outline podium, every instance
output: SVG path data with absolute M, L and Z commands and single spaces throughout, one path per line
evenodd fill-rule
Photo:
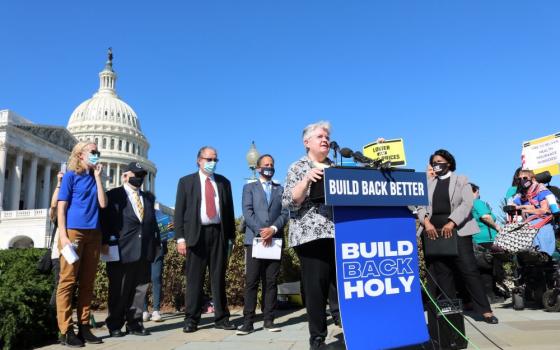
M 402 348 L 422 343 L 429 340 L 422 302 L 419 274 L 415 218 L 407 206 L 428 205 L 426 173 L 400 170 L 382 171 L 365 168 L 326 168 L 324 175 L 324 191 L 325 203 L 333 206 L 335 233 L 337 280 L 340 313 L 347 350 Z

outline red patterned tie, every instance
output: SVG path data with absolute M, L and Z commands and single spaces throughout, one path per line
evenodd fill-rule
M 205 195 L 206 209 L 206 213 L 209 219 L 213 219 L 217 214 L 215 202 L 215 193 L 214 188 L 211 181 L 209 177 L 207 177 L 205 184 Z

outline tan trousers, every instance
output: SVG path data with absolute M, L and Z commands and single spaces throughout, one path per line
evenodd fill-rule
M 101 247 L 102 235 L 99 230 L 79 230 L 67 229 L 68 235 L 70 241 L 77 245 L 76 252 L 79 257 L 77 261 L 72 264 L 68 263 L 62 254 L 60 257 L 60 273 L 56 299 L 57 311 L 57 320 L 59 329 L 62 334 L 66 334 L 67 330 L 73 325 L 72 316 L 72 299 L 76 285 L 78 285 L 78 291 L 77 310 L 78 324 L 88 324 L 90 316 L 90 306 L 93 295 L 93 288 L 96 275 L 100 252 Z M 59 247 L 61 251 L 63 247 Z

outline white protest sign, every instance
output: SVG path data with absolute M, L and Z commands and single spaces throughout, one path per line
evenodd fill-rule
M 560 174 L 560 133 L 555 133 L 557 134 L 550 135 L 534 140 L 524 142 L 522 149 L 522 168 L 532 170 L 536 173 L 541 173 L 548 170 L 552 176 Z

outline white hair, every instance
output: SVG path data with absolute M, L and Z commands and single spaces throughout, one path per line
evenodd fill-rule
M 304 128 L 302 137 L 304 141 L 310 138 L 313 132 L 318 129 L 322 129 L 325 130 L 330 136 L 331 130 L 331 126 L 330 122 L 321 120 L 321 121 L 314 123 L 310 124 Z

